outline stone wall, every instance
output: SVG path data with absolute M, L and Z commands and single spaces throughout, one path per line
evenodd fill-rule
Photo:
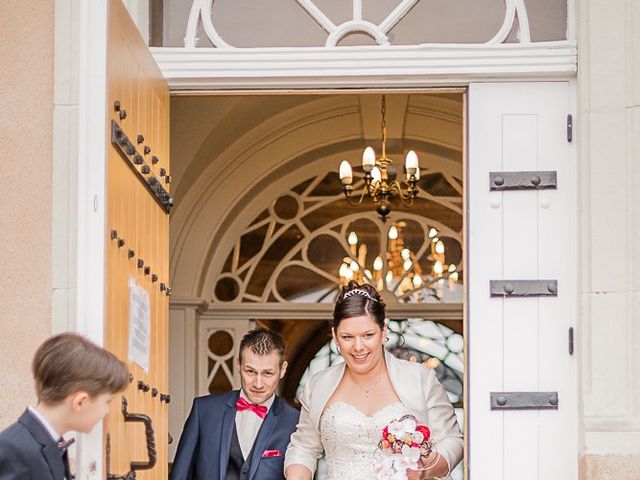
M 581 171 L 581 326 L 581 373 L 583 432 L 581 479 L 640 479 L 640 304 L 640 3 L 636 0 L 580 0 L 576 2 L 579 56 L 578 93 L 579 129 L 579 167 Z
M 0 193 L 0 290 L 2 294 L 0 322 L 0 430 L 13 422 L 26 405 L 35 402 L 30 369 L 31 358 L 39 343 L 51 332 L 52 235 L 52 149 L 54 45 L 54 0 L 27 2 L 20 0 L 3 0 L 0 4 L 0 82 L 2 94 L 2 110 L 0 114 L 0 137 L 2 141 L 0 152 L 0 173 L 3 178 Z

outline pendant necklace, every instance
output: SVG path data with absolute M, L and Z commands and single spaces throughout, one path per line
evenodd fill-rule
M 355 384 L 363 391 L 366 398 L 368 398 L 370 393 L 377 384 L 378 384 L 382 377 L 382 373 L 380 373 L 374 383 L 372 384 L 367 388 L 362 385 L 358 382 L 351 376 L 352 379 Z

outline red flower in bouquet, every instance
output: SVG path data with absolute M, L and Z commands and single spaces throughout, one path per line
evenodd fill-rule
M 430 429 L 425 425 L 417 425 L 416 427 L 416 431 L 422 433 L 424 437 L 424 440 L 427 441 L 430 439 Z

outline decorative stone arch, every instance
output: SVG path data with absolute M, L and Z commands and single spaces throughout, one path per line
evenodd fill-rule
M 227 253 L 224 262 L 212 262 L 203 285 L 203 293 L 210 295 L 213 309 L 221 302 L 236 304 L 249 303 L 332 303 L 340 283 L 338 268 L 343 258 L 347 257 L 358 264 L 358 270 L 372 269 L 373 258 L 389 250 L 388 231 L 391 225 L 406 224 L 406 243 L 414 253 L 413 263 L 429 269 L 430 240 L 428 231 L 435 227 L 439 237 L 455 251 L 455 263 L 459 271 L 463 272 L 462 241 L 462 188 L 460 174 L 430 170 L 424 173 L 422 186 L 437 180 L 439 189 L 450 187 L 446 195 L 436 196 L 422 189 L 412 208 L 396 208 L 385 223 L 377 217 L 371 205 L 354 208 L 345 205 L 336 171 L 332 169 L 326 173 L 314 174 L 299 184 L 279 193 L 244 229 Z M 399 301 L 423 303 L 429 299 L 401 292 L 396 284 L 388 284 L 382 277 L 386 272 L 386 266 L 377 282 L 389 307 L 393 308 Z M 360 256 L 351 250 L 346 238 L 350 231 L 356 231 L 367 238 L 359 244 L 366 246 L 366 253 Z M 297 283 L 306 281 L 310 288 L 298 290 L 299 284 L 280 287 L 290 277 L 296 277 Z M 301 171 L 314 172 L 313 165 L 306 165 Z M 356 192 L 361 188 L 362 182 L 356 182 Z M 368 280 L 375 283 L 371 271 Z M 314 283 L 318 285 L 318 291 L 313 290 Z M 325 287 L 331 291 L 322 292 Z M 258 246 L 250 243 L 261 242 Z

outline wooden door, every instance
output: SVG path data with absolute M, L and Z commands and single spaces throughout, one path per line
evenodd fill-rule
M 124 475 L 131 471 L 132 461 L 139 469 L 136 473 L 139 479 L 167 479 L 168 423 L 168 310 L 169 302 L 168 239 L 170 200 L 169 151 L 169 93 L 167 85 L 137 29 L 120 0 L 108 0 L 107 99 L 108 103 L 107 134 L 107 216 L 106 321 L 105 346 L 127 362 L 131 373 L 131 383 L 122 397 L 115 398 L 105 424 L 105 469 L 108 473 Z M 127 414 L 142 414 L 151 421 L 152 431 L 141 421 L 125 421 L 122 401 L 125 397 Z
M 469 371 L 469 471 L 471 480 L 540 480 L 577 478 L 577 369 L 570 338 L 577 316 L 577 173 L 574 147 L 568 126 L 568 117 L 572 112 L 570 85 L 565 82 L 474 84 L 469 88 L 469 182 L 469 268 L 468 339 Z

